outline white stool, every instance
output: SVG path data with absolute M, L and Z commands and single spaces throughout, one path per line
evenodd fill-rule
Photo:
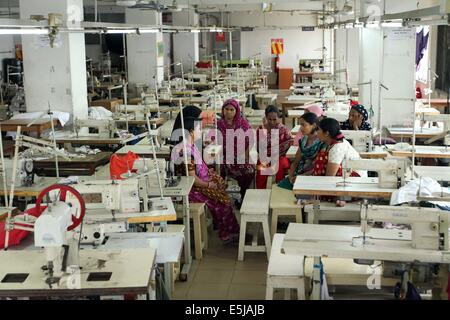
M 192 219 L 194 232 L 193 233 L 194 237 L 195 257 L 196 260 L 202 259 L 203 255 L 203 250 L 207 250 L 208 246 L 208 237 L 206 215 L 206 207 L 204 203 L 189 203 L 190 211 L 190 218 Z M 177 210 L 177 217 L 182 217 L 182 211 Z
M 239 241 L 238 260 L 243 262 L 244 258 L 244 252 L 266 252 L 268 260 L 270 256 L 271 245 L 268 221 L 269 207 L 271 190 L 262 190 L 248 189 L 246 192 L 240 212 L 241 212 L 240 235 Z M 264 236 L 264 245 L 258 245 L 258 234 L 259 228 L 256 229 L 253 235 L 252 245 L 245 245 L 245 239 L 247 224 L 249 222 L 254 222 L 262 224 Z
M 303 268 L 304 258 L 299 256 L 282 254 L 281 251 L 282 244 L 285 236 L 284 234 L 275 234 L 273 239 L 267 274 L 266 291 L 266 300 L 273 300 L 273 290 L 279 288 L 285 289 L 285 299 L 290 299 L 290 289 L 296 289 L 298 300 L 305 300 L 305 281 Z
M 297 205 L 296 199 L 292 191 L 278 187 L 276 184 L 272 188 L 270 203 L 270 208 L 272 212 L 271 227 L 271 232 L 272 238 L 277 231 L 278 216 L 294 216 L 298 224 L 303 222 L 301 211 L 301 207 Z

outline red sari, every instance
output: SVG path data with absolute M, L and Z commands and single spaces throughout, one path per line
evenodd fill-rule
M 258 128 L 256 133 L 257 137 L 257 141 L 258 153 L 260 152 L 259 147 L 260 146 L 259 141 L 260 137 L 265 139 L 267 142 L 267 154 L 269 158 L 271 155 L 271 134 L 272 130 L 278 130 L 278 134 L 279 138 L 278 140 L 279 154 L 278 162 L 270 164 L 271 165 L 270 169 L 274 175 L 276 172 L 276 184 L 283 180 L 287 173 L 290 167 L 290 163 L 286 155 L 286 154 L 293 142 L 293 139 L 287 127 L 281 124 L 277 124 L 277 128 L 269 130 L 265 129 L 262 125 Z M 259 159 L 258 161 L 256 179 L 256 189 L 266 189 L 267 183 L 268 175 L 262 172 L 265 168 L 261 167 L 261 163 Z

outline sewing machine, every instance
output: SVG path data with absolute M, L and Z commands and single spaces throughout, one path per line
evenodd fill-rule
M 185 75 L 185 78 L 190 79 L 192 79 L 192 81 L 197 82 L 203 83 L 207 83 L 207 75 L 205 74 L 191 73 L 189 73 Z
M 84 128 L 96 128 L 98 131 L 98 137 L 101 139 L 106 139 L 113 138 L 117 130 L 116 124 L 114 120 L 103 120 L 83 119 L 74 119 L 74 130 L 77 137 L 79 132 Z
M 53 285 L 58 286 L 66 275 L 67 276 L 73 268 L 79 269 L 78 252 L 79 239 L 76 231 L 83 221 L 85 213 L 85 204 L 83 199 L 79 193 L 74 189 L 68 186 L 62 185 L 52 185 L 41 191 L 36 200 L 34 209 L 37 214 L 32 215 L 27 213 L 13 217 L 9 212 L 5 226 L 5 248 L 9 248 L 9 240 L 10 232 L 14 229 L 34 232 L 34 245 L 37 247 L 44 247 L 46 259 L 46 265 L 41 268 L 45 273 L 45 282 L 51 289 Z M 66 202 L 66 196 L 70 194 L 74 201 L 70 202 Z M 45 206 L 41 206 L 45 197 L 46 201 Z
M 68 203 L 60 201 L 48 206 L 45 210 L 36 220 L 34 224 L 34 242 L 36 247 L 44 247 L 47 261 L 46 269 L 48 272 L 48 276 L 45 281 L 50 285 L 58 282 L 66 271 L 67 267 L 79 266 L 78 255 L 78 242 L 74 232 L 68 229 L 72 223 L 72 206 Z
M 33 159 L 24 157 L 19 155 L 17 162 L 17 166 L 15 174 L 16 174 L 15 181 L 15 187 L 24 187 L 31 186 L 34 182 Z M 14 179 L 8 179 L 8 175 L 13 173 L 14 160 L 5 158 L 3 161 L 3 165 L 5 169 L 6 177 L 7 181 L 11 181 Z M 0 175 L 2 175 L 2 171 L 0 171 Z
M 128 218 L 152 216 L 170 216 L 176 214 L 171 199 L 163 197 L 163 192 L 162 188 L 168 186 L 172 187 L 177 185 L 176 179 L 170 178 L 166 180 L 166 161 L 162 159 L 158 159 L 158 164 L 159 172 L 157 172 L 154 160 L 139 159 L 135 161 L 133 167 L 126 173 L 121 176 L 126 180 L 98 180 L 94 181 L 88 180 L 83 181 L 73 186 L 76 190 L 82 194 L 95 194 L 100 195 L 100 202 L 86 205 L 90 209 L 105 209 L 111 212 L 113 218 Z M 96 218 L 105 218 L 105 214 L 96 214 Z M 154 197 L 155 194 L 159 194 L 161 197 Z M 88 217 L 93 218 L 92 213 Z
M 360 153 L 363 152 L 371 152 L 373 149 L 372 132 L 370 131 L 359 131 L 347 130 L 343 130 L 342 132 L 347 140 L 351 140 L 350 141 L 354 149 Z
M 128 114 L 129 120 L 145 120 L 148 114 L 152 113 L 153 112 L 158 112 L 158 104 L 156 103 L 157 104 L 153 104 L 131 105 L 119 105 L 116 110 L 117 113 L 119 113 L 119 118 L 121 114 Z
M 344 185 L 352 172 L 356 170 L 364 170 L 376 172 L 378 173 L 379 186 L 382 188 L 391 189 L 397 189 L 404 185 L 405 183 L 406 161 L 400 160 L 370 159 L 352 160 L 344 159 L 342 164 L 343 172 Z
M 362 236 L 353 239 L 352 245 L 356 247 L 361 247 L 373 245 L 371 237 L 367 235 L 370 231 L 369 223 L 380 222 L 385 222 L 404 225 L 409 225 L 411 229 L 410 233 L 411 237 L 410 242 L 411 248 L 418 250 L 431 250 L 443 256 L 442 262 L 450 263 L 449 239 L 450 213 L 439 209 L 415 207 L 403 206 L 381 206 L 369 205 L 366 201 L 361 208 L 361 228 Z M 429 265 L 418 259 L 413 254 L 410 259 L 413 264 L 414 275 L 416 282 L 425 283 L 431 281 L 434 271 L 433 266 Z M 412 269 L 407 264 L 399 262 L 389 261 L 384 261 L 384 276 L 389 277 L 401 275 L 405 270 Z
M 444 125 L 443 133 L 436 136 L 426 141 L 425 140 L 425 144 L 430 144 L 438 140 L 443 139 L 444 139 L 444 145 L 449 147 L 450 143 L 450 115 L 448 114 L 431 115 L 429 114 L 422 114 L 421 121 L 421 125 L 422 127 L 425 122 L 442 122 Z
M 282 245 L 282 253 L 290 255 L 314 257 L 314 264 L 320 265 L 320 257 L 353 259 L 356 263 L 369 265 L 375 261 L 383 261 L 383 277 L 398 277 L 408 270 L 413 276 L 408 280 L 416 283 L 426 283 L 433 287 L 437 283 L 436 274 L 440 277 L 440 288 L 446 287 L 447 276 L 446 267 L 441 275 L 435 265 L 442 264 L 450 264 L 449 237 L 449 229 L 450 213 L 436 209 L 411 207 L 378 206 L 368 205 L 366 201 L 361 208 L 361 227 L 347 226 L 315 225 L 307 224 L 290 224 L 286 233 L 285 239 Z M 368 227 L 371 222 L 388 222 L 411 226 L 411 230 L 382 229 Z M 314 271 L 314 286 L 312 295 L 313 299 L 320 299 L 320 273 L 318 269 Z

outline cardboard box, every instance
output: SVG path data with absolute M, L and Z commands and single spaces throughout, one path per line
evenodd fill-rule
M 117 106 L 123 104 L 123 100 L 121 99 L 102 99 L 100 100 L 92 101 L 91 104 L 92 107 L 97 106 L 103 107 L 106 109 L 112 111 L 110 112 L 115 112 Z
M 133 99 L 129 99 L 128 102 L 129 105 L 138 105 L 142 103 L 142 99 L 140 98 L 131 98 Z

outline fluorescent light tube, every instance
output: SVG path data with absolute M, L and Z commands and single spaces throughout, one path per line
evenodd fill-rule
M 160 31 L 157 29 L 139 29 L 139 33 L 143 34 L 152 33 L 157 33 Z
M 107 32 L 105 33 L 110 34 L 129 34 L 136 33 L 136 30 L 134 29 L 110 29 L 105 31 Z
M 36 34 L 48 34 L 49 30 L 47 29 L 0 29 L 0 34 L 6 35 L 7 34 L 29 35 Z

